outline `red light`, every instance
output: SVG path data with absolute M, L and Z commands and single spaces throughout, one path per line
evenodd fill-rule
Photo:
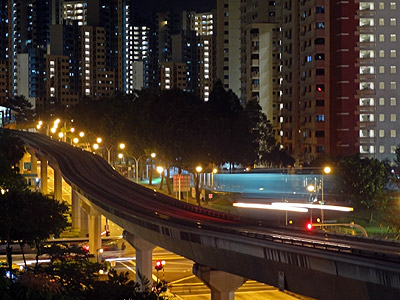
M 314 226 L 310 223 L 307 223 L 306 226 L 307 230 L 311 230 L 313 227 Z
M 155 264 L 155 269 L 158 271 L 162 269 L 163 268 L 163 264 L 162 261 L 158 260 L 157 260 Z
M 90 246 L 86 245 L 82 247 L 84 248 L 83 249 L 87 252 L 89 252 L 89 247 Z
M 323 90 L 319 87 L 317 88 L 318 92 L 321 92 Z

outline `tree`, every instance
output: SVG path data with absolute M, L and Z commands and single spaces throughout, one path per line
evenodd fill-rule
M 389 177 L 387 173 L 385 164 L 374 158 L 362 158 L 358 155 L 354 155 L 340 160 L 337 167 L 337 174 L 336 178 L 341 195 L 354 203 L 366 207 L 370 212 L 370 222 L 372 221 L 373 215 L 373 211 L 376 209 L 383 209 L 386 205 L 388 200 L 384 193 L 384 190 L 389 181 Z
M 269 155 L 276 146 L 276 142 L 272 126 L 266 116 L 262 111 L 262 109 L 257 100 L 252 100 L 247 103 L 245 108 L 245 112 L 249 120 L 249 130 L 252 140 L 253 147 L 255 148 L 254 152 L 256 153 L 257 157 L 255 161 L 263 164 L 270 163 L 270 159 Z
M 12 268 L 12 241 L 20 241 L 23 243 L 35 244 L 37 250 L 37 254 L 36 258 L 38 259 L 41 242 L 49 238 L 52 234 L 57 235 L 66 227 L 66 219 L 64 215 L 67 211 L 68 207 L 66 205 L 44 195 L 24 189 L 12 189 L 0 195 L 0 239 L 7 240 L 7 259 L 10 271 Z
M 18 165 L 25 152 L 25 147 L 23 141 L 19 138 L 13 135 L 10 130 L 0 128 L 0 175 L 5 177 L 12 173 L 18 173 L 19 171 Z
M 16 112 L 16 119 L 17 123 L 25 123 L 33 121 L 35 111 L 34 110 L 31 103 L 27 100 L 25 96 L 15 96 L 15 97 L 11 99 L 8 103 L 9 107 Z

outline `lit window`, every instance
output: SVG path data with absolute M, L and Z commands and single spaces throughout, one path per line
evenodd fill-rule
M 391 130 L 391 137 L 394 138 L 396 137 L 396 130 Z
M 385 83 L 383 82 L 379 82 L 379 89 L 382 90 L 385 88 Z
M 379 153 L 384 153 L 385 149 L 386 148 L 382 145 L 380 145 L 379 148 Z
M 384 130 L 379 130 L 379 137 L 384 137 Z
M 384 67 L 385 66 L 379 66 L 379 73 L 382 74 L 385 72 Z
M 380 2 L 379 5 L 379 9 L 382 10 L 384 9 L 384 2 Z
M 384 19 L 382 18 L 379 19 L 379 24 L 380 26 L 384 26 Z
M 390 101 L 391 99 L 390 105 L 392 106 L 396 106 L 396 98 L 391 98 Z
M 391 26 L 396 26 L 396 18 L 391 18 L 390 21 Z
M 391 66 L 390 69 L 391 74 L 396 74 L 397 70 L 396 72 L 396 66 Z
M 380 42 L 384 42 L 384 34 L 379 34 L 379 40 Z
M 390 122 L 396 122 L 396 114 L 391 114 L 390 120 L 392 121 Z
M 379 53 L 379 57 L 381 58 L 385 57 L 384 50 L 380 50 Z
M 396 34 L 390 34 L 390 41 L 392 42 L 396 42 Z
M 396 10 L 396 2 L 390 2 L 390 9 L 392 10 Z
M 383 114 L 379 114 L 379 120 L 380 122 L 384 122 L 385 118 L 385 115 Z
M 391 82 L 390 84 L 391 90 L 396 90 L 397 86 L 396 88 L 396 82 Z
M 397 55 L 396 50 L 390 50 L 390 57 L 392 58 L 396 58 Z
M 382 98 L 379 98 L 379 105 L 382 106 L 384 105 L 385 101 L 384 100 L 386 99 Z

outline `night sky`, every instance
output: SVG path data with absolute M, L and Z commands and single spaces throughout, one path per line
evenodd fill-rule
M 133 5 L 134 9 L 141 12 L 146 16 L 150 16 L 152 12 L 163 11 L 173 8 L 180 8 L 188 10 L 190 9 L 200 11 L 210 10 L 215 7 L 216 0 L 131 0 Z

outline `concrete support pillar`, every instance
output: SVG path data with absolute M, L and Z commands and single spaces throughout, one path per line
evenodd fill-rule
M 100 249 L 102 248 L 101 233 L 101 214 L 91 208 L 89 216 L 89 249 L 90 253 L 94 255 L 96 260 L 97 261 L 101 261 L 101 254 Z
M 61 201 L 62 201 L 62 177 L 60 169 L 57 167 L 55 167 L 54 170 L 54 196 L 56 200 Z
M 37 172 L 37 158 L 35 152 L 32 151 L 31 154 L 31 169 L 30 173 L 33 174 L 37 174 L 35 175 L 39 174 Z
M 72 228 L 75 229 L 80 229 L 81 227 L 81 212 L 80 199 L 75 188 L 71 187 L 71 194 L 72 214 Z
M 211 300 L 233 300 L 235 291 L 248 279 L 218 270 L 214 270 L 209 267 L 197 264 L 193 264 L 193 274 L 197 277 L 210 288 L 211 292 Z
M 139 273 L 148 279 L 152 282 L 152 272 L 153 268 L 152 263 L 152 252 L 155 247 L 156 246 L 126 231 L 124 231 L 123 235 L 124 239 L 128 242 L 135 248 L 136 256 L 136 282 L 140 284 L 141 282 L 139 277 Z
M 40 158 L 41 163 L 40 172 L 41 190 L 42 194 L 48 194 L 48 176 L 47 172 L 48 164 L 47 160 L 43 158 Z
M 81 223 L 80 221 L 81 229 L 81 237 L 88 237 L 89 233 L 89 217 L 87 212 L 83 209 L 81 209 Z

